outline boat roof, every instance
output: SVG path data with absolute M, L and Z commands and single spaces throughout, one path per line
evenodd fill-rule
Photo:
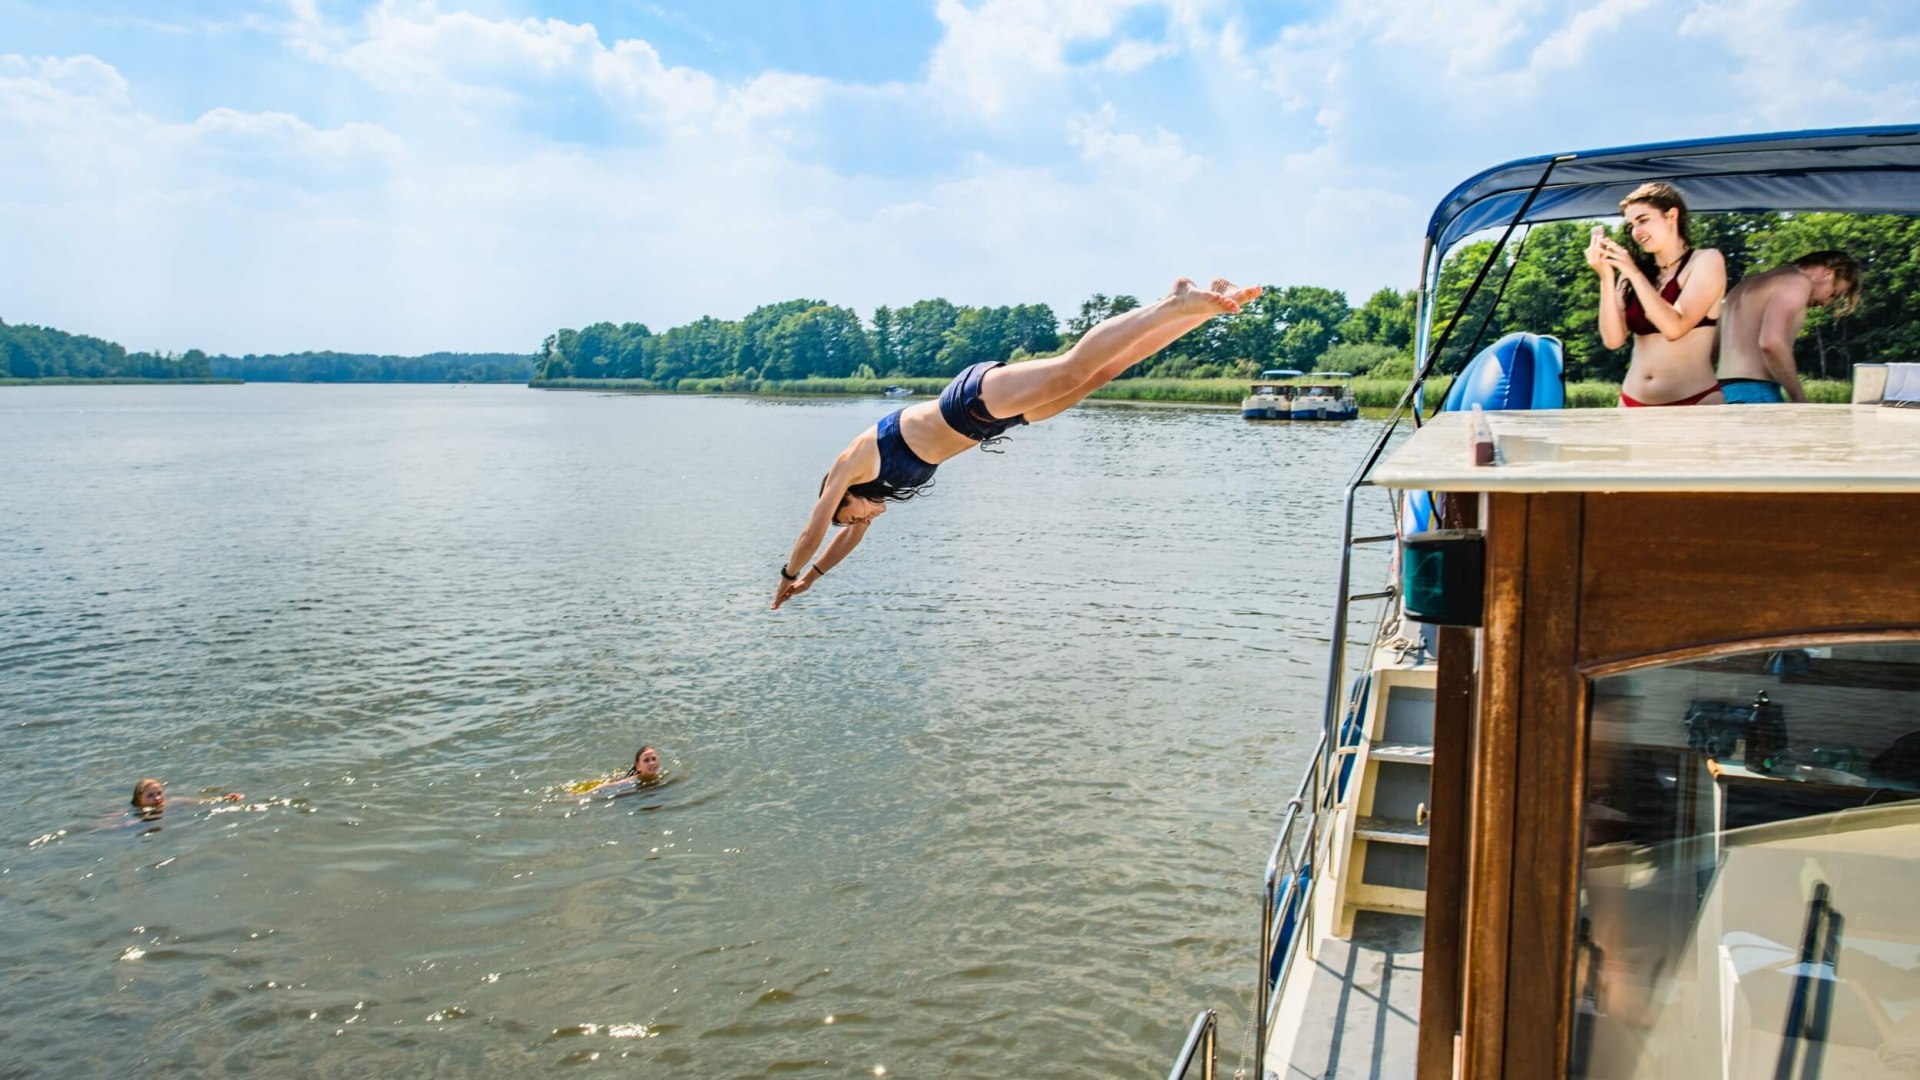
M 1373 471 L 1372 482 L 1391 488 L 1443 491 L 1563 492 L 1580 491 L 1718 491 L 1823 493 L 1920 491 L 1920 411 L 1867 405 L 1789 405 L 1718 407 L 1504 411 L 1484 413 L 1495 440 L 1497 464 L 1474 466 L 1470 413 L 1442 412 L 1403 443 Z
M 1306 372 L 1296 369 L 1270 369 L 1261 371 L 1259 378 L 1263 380 L 1282 378 L 1302 377 Z
M 1618 216 L 1620 199 L 1642 183 L 1658 180 L 1676 182 L 1695 212 L 1756 211 L 1810 211 L 1920 213 L 1920 125 L 1829 129 L 1669 142 L 1524 158 L 1488 169 L 1458 185 L 1435 209 L 1426 236 L 1443 253 L 1470 234 L 1512 222 L 1550 164 L 1552 173 L 1522 220 L 1531 223 Z

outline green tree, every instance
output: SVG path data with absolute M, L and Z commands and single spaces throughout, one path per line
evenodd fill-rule
M 1354 309 L 1337 330 L 1341 342 L 1373 344 L 1410 353 L 1414 335 L 1417 294 L 1411 291 L 1402 292 L 1389 287 L 1376 291 L 1359 307 Z
M 889 375 L 901 374 L 898 361 L 898 348 L 895 340 L 894 313 L 890 307 L 882 305 L 875 309 L 872 321 L 872 350 L 876 369 Z
M 870 365 L 872 358 L 871 344 L 857 315 L 852 310 L 823 304 L 785 315 L 763 338 L 760 348 L 765 360 L 763 371 L 773 378 L 848 377 L 857 368 Z
M 1127 294 L 1121 294 L 1109 297 L 1102 293 L 1095 293 L 1082 304 L 1077 315 L 1067 321 L 1067 336 L 1076 340 L 1094 326 L 1111 317 L 1138 308 L 1141 304 L 1137 297 Z
M 1045 304 L 1013 306 L 1009 314 L 1008 334 L 1012 350 L 1023 350 L 1030 355 L 1049 353 L 1058 349 L 1061 343 L 1058 320 L 1050 306 Z
M 744 334 L 740 323 L 721 320 L 708 316 L 652 337 L 647 352 L 651 380 L 669 388 L 681 378 L 724 376 L 742 351 Z
M 792 379 L 804 377 L 804 371 L 773 358 L 773 336 L 780 323 L 789 316 L 805 312 L 813 308 L 826 306 L 822 300 L 797 299 L 762 306 L 749 313 L 740 323 L 739 351 L 729 363 L 716 370 L 700 370 L 693 373 L 696 377 L 718 377 L 734 371 L 756 368 L 768 379 Z M 790 359 L 793 355 L 790 350 L 785 356 Z
M 1338 340 L 1338 329 L 1348 318 L 1350 312 L 1344 292 L 1313 286 L 1292 286 L 1262 295 L 1255 304 L 1271 295 L 1273 299 L 1262 309 L 1268 311 L 1275 331 L 1273 361 L 1279 366 L 1310 370 L 1316 369 L 1323 353 Z
M 936 376 L 942 374 L 940 354 L 947 345 L 946 333 L 953 327 L 959 316 L 959 309 L 943 298 L 918 301 L 895 311 L 893 320 L 898 373 L 908 376 Z
M 954 324 L 946 333 L 946 343 L 938 359 L 939 367 L 946 372 L 952 372 L 974 363 L 1007 359 L 1013 348 L 1009 331 L 1009 308 L 978 308 L 968 307 L 960 310 Z

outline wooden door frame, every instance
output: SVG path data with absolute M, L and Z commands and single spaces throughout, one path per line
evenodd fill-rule
M 1920 637 L 1920 583 L 1884 571 L 1920 558 L 1911 525 L 1920 521 L 1920 494 L 1597 493 L 1483 493 L 1479 513 L 1486 535 L 1485 624 L 1479 635 L 1470 723 L 1465 740 L 1470 806 L 1464 860 L 1429 859 L 1429 935 L 1442 954 L 1423 982 L 1422 1026 L 1458 1015 L 1461 1074 L 1467 1077 L 1533 1080 L 1568 1075 L 1590 678 L 1637 667 L 1727 654 L 1770 646 Z M 1464 904 L 1464 929 L 1452 956 L 1444 933 L 1450 875 L 1466 875 L 1454 902 Z M 1451 1075 L 1439 1070 L 1441 1033 L 1422 1031 L 1419 1074 L 1424 1078 Z M 1436 725 L 1436 781 L 1445 724 Z M 1448 698 L 1442 694 L 1435 718 L 1444 720 Z M 1445 967 L 1456 956 L 1458 981 Z

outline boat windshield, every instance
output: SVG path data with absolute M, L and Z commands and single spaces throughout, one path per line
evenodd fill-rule
M 1591 757 L 1584 800 L 1585 839 L 1576 953 L 1572 1077 L 1775 1075 L 1776 1063 L 1824 1058 L 1826 1076 L 1894 1076 L 1883 1063 L 1920 1060 L 1920 926 L 1913 913 L 1920 880 L 1920 641 L 1768 650 L 1638 670 L 1591 681 Z

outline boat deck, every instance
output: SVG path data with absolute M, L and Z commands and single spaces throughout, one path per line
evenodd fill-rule
M 1280 1080 L 1320 1080 L 1324 1078 L 1396 1080 L 1414 1075 L 1416 1068 L 1416 1034 L 1421 984 L 1424 918 L 1365 911 L 1356 915 L 1352 940 L 1326 936 L 1317 941 L 1312 958 L 1301 955 L 1287 983 L 1267 1055 L 1266 1076 Z

